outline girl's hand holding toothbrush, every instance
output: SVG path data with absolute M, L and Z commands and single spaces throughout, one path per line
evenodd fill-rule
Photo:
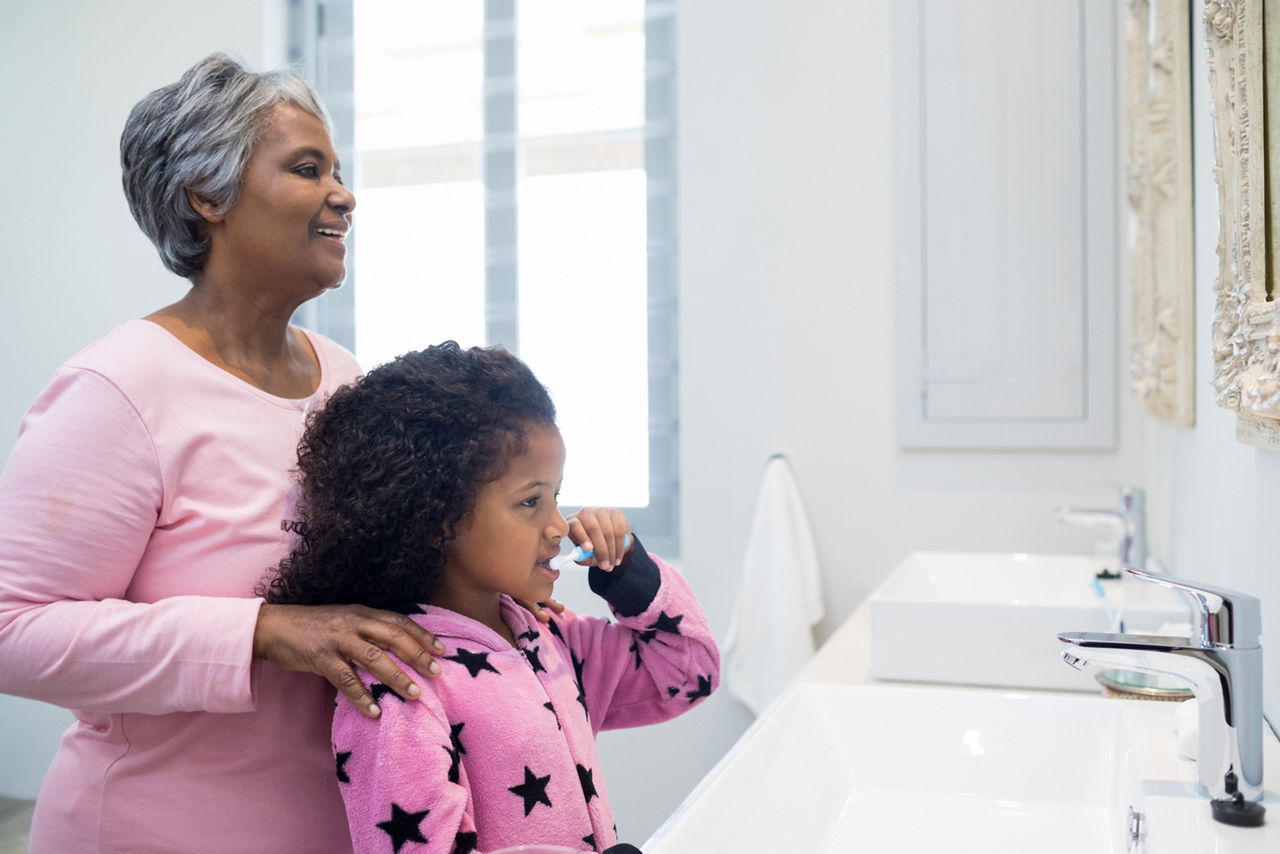
M 630 527 L 625 515 L 619 510 L 611 508 L 584 508 L 567 518 L 569 525 L 569 538 L 581 551 L 574 550 L 573 560 L 588 566 L 593 565 L 604 571 L 611 571 L 623 564 L 633 547 L 634 540 L 630 535 Z

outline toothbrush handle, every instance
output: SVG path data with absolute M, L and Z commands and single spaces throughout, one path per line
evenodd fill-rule
M 576 546 L 573 551 L 569 553 L 568 557 L 575 562 L 580 562 L 594 555 L 594 551 L 584 551 L 582 546 Z M 624 549 L 628 548 L 631 543 L 631 536 L 629 533 L 625 535 L 624 544 Z

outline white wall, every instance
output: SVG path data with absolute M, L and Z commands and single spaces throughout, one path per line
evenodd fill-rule
M 145 0 L 106 3 L 87 0 L 5 0 L 0 28 L 0 162 L 5 163 L 6 223 L 0 234 L 4 272 L 0 287 L 0 408 L 0 459 L 8 456 L 23 412 L 62 361 L 121 321 L 140 316 L 181 297 L 187 284 L 163 269 L 155 251 L 131 219 L 120 187 L 119 137 L 130 108 L 145 93 L 174 80 L 196 60 L 215 49 L 233 52 L 254 67 L 282 62 L 282 1 L 226 0 L 214 5 Z M 71 714 L 50 706 L 0 695 L 0 794 L 32 798 Z

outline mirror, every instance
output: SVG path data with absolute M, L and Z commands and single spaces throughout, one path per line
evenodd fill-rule
M 1194 424 L 1194 257 L 1192 171 L 1190 18 L 1189 0 L 1131 0 L 1127 24 L 1127 92 L 1128 116 L 1127 193 L 1131 209 L 1131 278 L 1133 290 L 1133 340 L 1130 356 L 1131 392 L 1151 414 L 1186 427 Z
M 1270 284 L 1270 258 L 1278 256 L 1268 251 L 1268 145 L 1280 143 L 1280 131 L 1267 133 L 1264 42 L 1276 40 L 1276 22 L 1271 23 L 1271 40 L 1264 35 L 1263 0 L 1206 0 L 1204 14 L 1215 147 L 1214 155 L 1220 214 L 1218 246 L 1219 271 L 1214 284 L 1215 301 L 1212 332 L 1213 370 L 1212 385 L 1218 404 L 1238 413 L 1236 436 L 1243 442 L 1280 452 L 1280 317 Z M 1280 63 L 1272 62 L 1272 75 L 1280 71 Z

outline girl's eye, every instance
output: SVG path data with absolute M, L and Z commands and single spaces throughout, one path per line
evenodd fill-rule
M 536 507 L 539 501 L 539 496 L 533 496 L 520 503 L 522 506 L 531 507 Z

